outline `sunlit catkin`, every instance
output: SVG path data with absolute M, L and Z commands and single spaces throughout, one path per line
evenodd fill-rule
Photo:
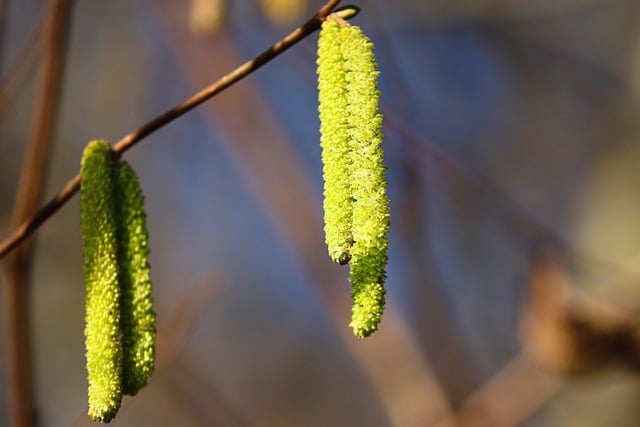
M 351 257 L 350 250 L 353 240 L 351 232 L 353 199 L 350 180 L 351 161 L 349 139 L 349 127 L 347 114 L 347 102 L 345 61 L 342 55 L 342 29 L 339 23 L 328 18 L 322 25 L 318 42 L 317 72 L 318 76 L 319 110 L 324 186 L 324 223 L 325 239 L 331 260 L 345 265 Z
M 118 248 L 119 275 L 121 292 L 120 318 L 121 323 L 123 356 L 122 363 L 122 371 L 123 393 L 134 396 L 147 382 L 154 369 L 156 331 L 148 257 L 149 257 L 148 236 L 143 195 L 136 174 L 129 164 L 123 161 L 115 167 L 114 180 L 114 193 Z
M 345 68 L 348 130 L 351 164 L 350 189 L 353 200 L 352 213 L 352 233 L 353 243 L 351 247 L 350 274 L 353 302 L 351 327 L 357 337 L 364 338 L 377 330 L 383 312 L 385 301 L 385 290 L 383 286 L 386 279 L 386 272 L 389 224 L 389 206 L 386 190 L 385 167 L 383 163 L 382 135 L 382 116 L 379 109 L 379 92 L 377 86 L 378 71 L 371 41 L 364 35 L 359 27 L 349 25 L 342 28 L 342 53 Z
M 84 151 L 81 162 L 81 192 L 80 197 L 82 236 L 84 256 L 84 279 L 86 290 L 85 338 L 88 380 L 88 414 L 91 419 L 101 422 L 109 422 L 116 414 L 120 406 L 122 395 L 121 378 L 122 356 L 120 341 L 120 287 L 118 281 L 118 271 L 116 229 L 114 214 L 111 149 L 107 141 L 97 140 L 89 143 Z

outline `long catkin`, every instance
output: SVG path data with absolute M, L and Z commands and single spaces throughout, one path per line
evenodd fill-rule
M 123 161 L 116 165 L 114 176 L 114 195 L 117 231 L 119 274 L 121 293 L 120 316 L 123 350 L 122 371 L 123 393 L 134 396 L 147 382 L 154 369 L 156 331 L 152 295 L 152 287 L 150 278 L 148 236 L 144 206 L 144 198 L 136 174 L 129 164 Z
M 351 257 L 350 250 L 353 240 L 351 231 L 352 225 L 352 210 L 353 202 L 350 179 L 351 162 L 348 130 L 346 82 L 346 76 L 341 47 L 342 29 L 339 23 L 328 18 L 322 25 L 318 42 L 318 58 L 317 62 L 319 109 L 324 185 L 324 223 L 325 239 L 331 259 L 339 264 L 346 264 Z
M 377 330 L 384 309 L 389 223 L 389 204 L 386 192 L 385 167 L 383 162 L 382 137 L 382 116 L 379 110 L 378 74 L 372 43 L 357 26 L 352 26 L 338 17 L 331 16 L 323 23 L 318 42 L 318 78 L 320 123 L 324 186 L 325 237 L 330 257 L 341 264 L 349 263 L 353 299 L 351 327 L 357 337 L 364 338 Z
M 118 270 L 116 228 L 114 213 L 111 150 L 107 141 L 97 140 L 89 143 L 83 153 L 81 164 L 81 191 L 80 198 L 82 235 L 84 255 L 84 279 L 86 290 L 86 300 L 85 337 L 88 383 L 88 416 L 95 421 L 108 422 L 118 413 L 122 396 L 121 374 L 122 366 L 122 354 L 120 342 L 120 287 L 118 281 Z
M 352 310 L 352 320 L 350 324 L 356 336 L 363 338 L 377 330 L 385 306 L 385 294 L 384 283 L 386 279 L 386 273 L 389 224 L 389 204 L 386 191 L 385 167 L 383 161 L 382 138 L 382 116 L 379 109 L 379 91 L 377 87 L 378 72 L 372 43 L 357 26 L 347 26 L 342 29 L 342 50 L 345 64 L 347 87 L 347 109 L 351 150 L 351 188 L 353 200 L 352 223 L 353 244 L 351 248 L 350 275 L 354 304 Z

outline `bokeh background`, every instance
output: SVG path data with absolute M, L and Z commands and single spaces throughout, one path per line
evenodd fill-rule
M 640 3 L 633 0 L 402 0 L 391 2 L 362 0 L 360 15 L 353 20 L 374 40 L 379 64 L 392 227 L 388 273 L 388 306 L 379 331 L 365 341 L 354 338 L 349 330 L 350 304 L 348 269 L 329 262 L 322 235 L 322 190 L 315 67 L 316 33 L 243 81 L 143 141 L 124 155 L 137 171 L 146 195 L 159 337 L 158 368 L 148 387 L 124 402 L 114 426 L 416 426 L 640 426 L 639 328 L 640 312 L 640 147 L 638 122 L 640 87 Z M 265 49 L 311 16 L 324 2 L 317 0 L 74 1 L 61 107 L 45 190 L 47 201 L 78 171 L 80 155 L 87 142 L 101 137 L 113 142 Z M 77 196 L 38 231 L 31 289 L 34 393 L 39 426 L 81 426 L 93 424 L 86 417 L 86 380 L 84 362 L 82 256 Z M 31 118 L 44 0 L 4 0 L 1 32 L 0 229 L 6 237 Z M 0 372 L 0 425 L 7 425 L 6 368 Z M 0 327 L 0 366 L 6 366 L 5 329 Z

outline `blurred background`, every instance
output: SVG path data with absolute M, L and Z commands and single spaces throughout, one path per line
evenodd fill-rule
M 379 331 L 366 340 L 355 339 L 348 327 L 351 302 L 347 268 L 330 263 L 322 234 L 322 189 L 315 66 L 315 33 L 246 79 L 143 141 L 124 155 L 138 172 L 146 197 L 159 338 L 157 370 L 146 389 L 124 401 L 114 426 L 490 426 L 640 426 L 640 135 L 640 3 L 632 0 L 402 0 L 391 2 L 363 0 L 355 20 L 374 42 L 379 64 L 392 227 L 387 282 L 388 305 Z M 313 15 L 324 3 L 319 0 L 154 0 L 98 2 L 78 0 L 69 2 L 68 50 L 42 201 L 50 200 L 76 172 L 86 142 L 101 137 L 113 143 L 265 49 Z M 78 197 L 74 197 L 38 231 L 29 290 L 34 395 L 37 426 L 82 426 L 92 424 L 86 416 L 86 380 L 83 337 L 84 295 Z M 0 0 L 0 231 L 8 237 L 25 146 L 31 130 L 46 1 Z M 6 329 L 0 329 L 0 425 L 8 424 Z M 0 294 L 0 310 L 7 312 L 7 294 Z

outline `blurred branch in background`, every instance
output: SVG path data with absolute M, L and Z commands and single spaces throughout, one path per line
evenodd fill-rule
M 528 294 L 521 321 L 521 336 L 525 350 L 535 361 L 546 368 L 561 374 L 573 373 L 593 369 L 605 362 L 609 352 L 602 337 L 585 318 L 586 313 L 577 312 L 575 292 L 572 288 L 567 268 L 560 255 L 546 248 L 543 252 L 534 253 L 532 257 Z M 614 333 L 615 326 L 610 324 L 602 334 Z
M 468 397 L 457 414 L 453 417 L 442 419 L 433 427 L 514 427 L 520 425 L 558 393 L 562 385 L 563 381 L 552 375 L 540 370 L 524 355 L 518 355 L 499 372 L 477 391 Z
M 512 228 L 528 238 L 531 242 L 543 240 L 548 243 L 557 246 L 570 256 L 591 269 L 599 269 L 615 273 L 619 268 L 604 260 L 574 246 L 566 240 L 565 236 L 560 236 L 550 229 L 533 218 L 506 194 L 496 187 L 492 182 L 458 162 L 446 153 L 434 143 L 416 132 L 411 125 L 391 112 L 385 109 L 384 112 L 387 125 L 404 137 L 403 142 L 408 143 L 413 153 L 431 160 L 452 180 L 461 181 L 464 186 L 472 188 L 492 202 L 487 205 L 499 216 L 506 217 Z
M 186 413 L 193 418 L 193 425 L 211 425 L 246 426 L 250 425 L 244 418 L 242 414 L 228 403 L 216 388 L 200 375 L 187 363 L 180 363 L 180 356 L 183 350 L 188 344 L 190 338 L 199 325 L 204 315 L 221 297 L 228 288 L 227 281 L 214 274 L 210 274 L 198 281 L 188 289 L 174 307 L 167 319 L 160 327 L 157 345 L 157 380 L 163 382 L 165 391 L 173 396 L 172 400 L 186 407 Z
M 216 387 L 204 377 L 192 366 L 187 363 L 181 363 L 178 368 L 169 373 L 166 383 L 164 388 L 171 398 L 183 411 L 186 415 L 186 419 L 191 421 L 191 425 L 200 426 L 248 427 L 253 425 L 246 418 L 241 411 L 233 407 L 227 402 Z
M 38 59 L 41 53 L 40 49 L 42 38 L 41 34 L 43 29 L 41 23 L 31 30 L 17 56 L 7 68 L 7 70 L 0 79 L 0 120 L 3 118 L 4 114 L 17 98 L 20 92 L 35 70 Z
M 70 24 L 70 20 L 73 1 L 67 0 L 48 0 L 42 34 L 43 48 L 36 95 L 33 110 L 32 123 L 26 149 L 13 215 L 12 223 L 15 228 L 33 215 L 40 201 L 44 179 L 47 173 L 51 146 L 54 139 L 62 89 Z M 34 244 L 33 241 L 26 243 L 12 254 L 5 262 L 6 283 L 4 288 L 6 297 L 5 303 L 8 371 L 9 425 L 16 427 L 27 427 L 33 425 L 34 409 L 32 392 L 31 317 L 30 312 L 29 285 Z
M 0 0 L 0 75 L 2 75 L 2 71 L 4 68 L 6 47 L 5 46 L 5 38 L 7 34 L 6 25 L 6 4 L 4 0 Z M 3 93 L 1 89 L 3 85 L 0 83 L 0 106 L 3 102 Z M 0 107 L 0 118 L 2 109 Z M 0 82 L 2 82 L 1 78 Z
M 422 352 L 427 356 L 434 368 L 434 372 L 446 393 L 449 404 L 456 411 L 464 399 L 474 388 L 478 380 L 478 376 L 469 360 L 470 349 L 464 339 L 464 334 L 456 317 L 450 296 L 442 279 L 429 236 L 430 219 L 427 205 L 428 201 L 425 186 L 420 185 L 428 173 L 419 158 L 411 153 L 403 159 L 405 175 L 403 185 L 405 189 L 400 221 L 395 222 L 407 244 L 407 263 L 410 267 L 409 279 L 418 286 L 411 287 L 410 307 L 408 311 L 414 313 L 413 319 L 415 324 L 422 326 L 420 335 L 415 338 L 421 345 Z

